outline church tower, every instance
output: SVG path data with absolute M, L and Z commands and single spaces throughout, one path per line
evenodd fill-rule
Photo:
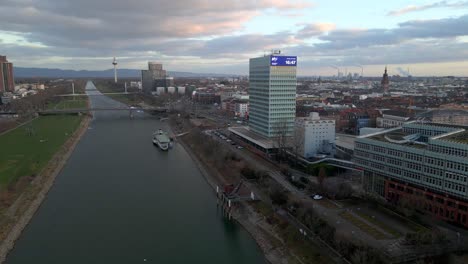
M 388 94 L 389 90 L 389 84 L 390 84 L 387 71 L 387 67 L 385 67 L 385 71 L 383 75 L 383 77 L 381 83 L 382 89 L 383 87 L 384 94 Z

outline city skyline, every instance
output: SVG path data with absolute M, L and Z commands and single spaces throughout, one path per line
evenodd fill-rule
M 468 65 L 468 1 L 414 1 L 409 5 L 406 0 L 390 1 L 378 11 L 370 1 L 344 3 L 337 1 L 298 1 L 272 0 L 212 3 L 204 0 L 168 1 L 157 2 L 144 0 L 137 3 L 129 3 L 125 1 L 79 1 L 19 1 L 7 0 L 3 5 L 6 15 L 0 17 L 0 49 L 17 67 L 29 67 L 102 70 L 111 68 L 112 57 L 116 56 L 119 60 L 120 68 L 143 69 L 149 61 L 159 61 L 173 71 L 248 74 L 248 58 L 258 56 L 272 49 L 281 49 L 284 53 L 298 56 L 298 75 L 336 75 L 338 66 L 342 72 L 360 73 L 363 65 L 365 76 L 381 76 L 384 66 L 388 65 L 389 75 L 405 75 L 408 68 L 413 76 L 441 76 L 446 75 L 465 76 Z

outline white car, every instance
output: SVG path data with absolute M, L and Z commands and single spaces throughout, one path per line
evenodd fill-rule
M 323 197 L 317 194 L 313 196 L 314 201 L 315 200 L 319 200 L 323 199 Z

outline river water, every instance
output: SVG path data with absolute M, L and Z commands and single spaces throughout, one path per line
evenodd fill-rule
M 168 152 L 162 152 L 151 144 L 151 133 L 158 128 L 168 129 L 167 124 L 159 122 L 155 118 L 139 112 L 131 120 L 127 111 L 97 111 L 88 131 L 79 143 L 38 211 L 7 258 L 8 264 L 41 263 L 113 263 L 167 263 L 172 264 L 185 263 L 244 263 L 266 263 L 254 240 L 238 225 L 224 219 L 217 210 L 214 194 L 183 147 L 177 144 Z M 91 96 L 91 104 L 96 107 L 118 106 L 122 104 L 104 96 Z M 100 94 L 89 81 L 87 87 L 87 94 Z

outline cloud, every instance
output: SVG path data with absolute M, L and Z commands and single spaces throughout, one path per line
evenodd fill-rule
M 439 1 L 441 2 L 436 2 L 431 4 L 421 5 L 410 5 L 405 7 L 401 9 L 391 11 L 386 15 L 391 16 L 400 16 L 408 13 L 427 10 L 429 9 L 442 8 L 464 8 L 468 7 L 468 1 L 449 2 L 447 1 Z
M 248 57 L 260 56 L 267 50 L 279 48 L 285 53 L 299 56 L 300 67 L 317 67 L 325 65 L 349 66 L 358 64 L 367 65 L 454 62 L 468 60 L 468 43 L 462 41 L 462 36 L 468 36 L 468 15 L 442 19 L 405 21 L 392 28 L 379 28 L 357 29 L 342 27 L 337 28 L 335 24 L 322 21 L 312 21 L 306 24 L 298 24 L 286 31 L 266 34 L 241 34 L 248 21 L 258 16 L 275 18 L 279 15 L 286 16 L 297 13 L 314 6 L 308 1 L 272 0 L 239 0 L 223 1 L 201 0 L 138 0 L 134 1 L 122 0 L 3 0 L 0 21 L 0 51 L 18 66 L 34 66 L 85 69 L 95 69 L 110 68 L 112 56 L 117 56 L 122 67 L 144 68 L 148 60 L 162 61 L 168 69 L 194 71 L 203 70 L 217 72 L 224 70 L 247 72 Z M 267 27 L 264 32 L 270 32 Z
M 450 18 L 434 20 L 423 20 L 411 21 L 400 23 L 398 27 L 393 29 L 355 29 L 335 30 L 326 35 L 319 36 L 320 41 L 321 40 L 326 42 L 318 44 L 316 46 L 326 49 L 346 49 L 358 47 L 363 48 L 379 45 L 392 45 L 402 43 L 409 40 L 416 39 L 445 38 L 453 38 L 468 35 L 468 15 L 455 18 Z
M 298 31 L 297 36 L 299 38 L 307 38 L 314 37 L 333 30 L 336 28 L 336 25 L 332 23 L 312 23 L 314 24 L 309 24 L 304 26 L 301 30 Z
M 79 0 L 26 0 L 20 1 L 6 0 L 2 5 L 2 15 L 0 19 L 2 30 L 7 31 L 28 33 L 29 40 L 51 46 L 75 46 L 95 48 L 99 46 L 108 47 L 118 46 L 120 41 L 132 41 L 132 39 L 147 40 L 170 38 L 192 38 L 225 35 L 242 29 L 246 22 L 268 10 L 275 10 L 279 12 L 290 12 L 312 6 L 308 1 L 268 0 L 239 0 L 222 1 L 200 0 L 141 0 L 137 1 L 117 0 Z

